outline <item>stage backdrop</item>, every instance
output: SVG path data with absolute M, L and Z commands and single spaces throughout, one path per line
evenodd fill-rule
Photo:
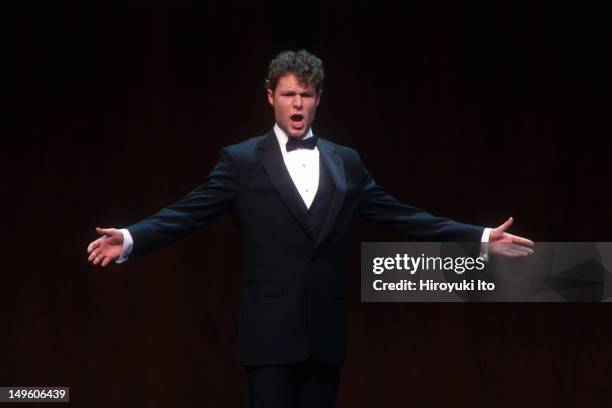
M 401 2 L 360 1 L 255 3 L 247 7 L 237 1 L 24 1 L 16 8 L 2 5 L 4 39 L 16 53 L 2 60 L 12 73 L 3 79 L 19 90 L 16 101 L 2 97 L 4 202 L 0 355 L 0 385 L 70 386 L 72 406 L 241 407 L 246 390 L 243 372 L 235 363 L 242 241 L 227 214 L 205 230 L 147 256 L 101 270 L 87 265 L 86 244 L 95 238 L 94 227 L 122 227 L 151 214 L 185 194 L 207 176 L 223 146 L 269 131 L 274 121 L 262 87 L 268 60 L 283 49 L 307 48 L 323 58 L 328 74 L 314 130 L 318 135 L 358 149 L 378 183 L 407 203 L 466 222 L 496 227 L 511 215 L 516 219 L 511 231 L 538 241 L 611 241 L 612 212 L 606 199 L 610 176 L 610 30 L 607 14 L 586 5 L 543 1 Z M 475 406 L 593 406 L 610 401 L 612 309 L 605 304 L 360 304 L 359 277 L 360 241 L 399 241 L 404 238 L 375 226 L 356 223 L 347 266 L 353 275 L 348 287 L 349 331 L 347 359 L 339 394 L 339 407 Z

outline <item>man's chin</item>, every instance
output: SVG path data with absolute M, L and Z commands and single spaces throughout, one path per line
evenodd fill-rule
M 307 124 L 300 128 L 295 127 L 290 124 L 282 124 L 281 126 L 280 122 L 277 122 L 282 130 L 285 134 L 286 135 L 291 138 L 302 138 L 308 133 L 309 127 Z
M 287 133 L 288 136 L 294 138 L 302 138 L 306 135 L 307 131 L 307 128 L 300 129 L 290 128 Z

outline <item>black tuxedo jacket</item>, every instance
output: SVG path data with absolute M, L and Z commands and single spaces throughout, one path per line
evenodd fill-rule
M 208 224 L 225 210 L 229 210 L 235 220 L 243 239 L 244 262 L 239 323 L 238 363 L 242 365 L 282 364 L 303 360 L 311 356 L 325 363 L 340 366 L 344 357 L 346 329 L 346 309 L 344 300 L 346 283 L 345 263 L 352 222 L 356 215 L 399 231 L 416 240 L 431 241 L 480 241 L 484 228 L 436 217 L 417 208 L 403 204 L 387 193 L 375 183 L 355 150 L 321 139 L 317 142 L 321 165 L 325 166 L 333 182 L 333 192 L 324 222 L 315 235 L 310 228 L 301 198 L 287 170 L 274 131 L 222 149 L 218 162 L 206 180 L 185 197 L 149 218 L 128 227 L 134 241 L 133 254 L 141 254 L 178 239 Z

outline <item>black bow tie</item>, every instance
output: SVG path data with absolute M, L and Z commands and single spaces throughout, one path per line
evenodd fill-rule
M 308 149 L 313 150 L 316 145 L 318 137 L 314 136 L 307 139 L 299 139 L 290 137 L 286 145 L 286 149 L 288 153 L 299 148 Z

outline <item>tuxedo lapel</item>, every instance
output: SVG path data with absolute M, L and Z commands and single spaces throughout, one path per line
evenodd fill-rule
M 307 208 L 299 194 L 284 163 L 279 144 L 273 131 L 270 131 L 260 143 L 258 147 L 257 154 L 273 184 L 283 201 L 297 221 L 308 234 L 311 238 L 315 238 L 310 230 L 307 226 Z
M 332 145 L 325 140 L 319 139 L 317 146 L 319 150 L 323 163 L 329 171 L 331 177 L 335 188 L 329 208 L 319 235 L 315 244 L 315 247 L 321 244 L 329 232 L 337 216 L 346 195 L 347 183 L 343 163 L 341 158 L 336 152 Z

